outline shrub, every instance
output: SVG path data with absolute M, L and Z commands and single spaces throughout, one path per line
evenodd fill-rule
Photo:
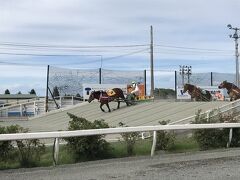
M 127 153 L 129 156 L 134 154 L 134 146 L 138 137 L 139 133 L 137 132 L 130 132 L 128 133 L 121 133 L 121 135 L 123 139 L 126 143 L 127 149 Z M 128 127 L 123 123 L 121 122 L 120 121 L 119 126 L 124 127 Z
M 194 133 L 194 137 L 197 142 L 198 142 L 200 149 L 204 150 L 213 148 L 217 148 L 226 147 L 226 146 L 228 142 L 229 133 L 229 129 L 224 128 L 226 129 L 203 129 L 195 130 Z M 225 114 L 225 115 L 221 113 L 217 110 L 211 111 L 207 117 L 207 113 L 202 114 L 200 109 L 196 114 L 195 121 L 191 123 L 193 123 L 197 124 L 218 123 L 228 122 L 229 123 L 233 123 L 237 122 L 234 118 L 234 114 Z M 240 138 L 239 140 L 240 134 L 240 129 L 238 128 L 234 128 L 233 131 L 231 146 L 235 147 L 239 147 L 240 145 Z
M 94 159 L 102 158 L 107 156 L 109 149 L 109 143 L 107 143 L 103 138 L 106 136 L 102 135 L 93 135 L 95 136 L 81 137 L 76 137 L 64 138 L 67 142 L 67 146 L 73 151 L 75 155 L 76 161 L 79 161 L 81 158 Z M 78 117 L 72 114 L 68 113 L 69 117 L 72 119 L 69 123 L 68 130 L 77 130 L 92 129 L 109 128 L 108 124 L 103 121 L 105 120 L 96 120 L 93 122 L 91 122 L 82 117 Z
M 11 141 L 0 141 L 0 160 L 2 161 L 6 161 L 9 157 L 13 149 L 13 147 Z M 5 127 L 1 127 L 0 125 L 0 134 L 5 134 L 7 133 L 7 129 Z
M 16 142 L 19 154 L 19 161 L 21 166 L 24 167 L 32 167 L 37 165 L 37 163 L 40 159 L 41 153 L 42 155 L 45 151 L 45 145 L 42 143 L 41 143 L 39 139 L 35 139 L 31 140 L 17 140 Z M 13 125 L 8 127 L 7 128 L 7 132 L 10 133 L 27 133 L 28 131 L 29 130 L 24 128 L 17 125 Z
M 157 136 L 156 149 L 159 150 L 169 150 L 174 144 L 175 138 L 175 134 L 173 132 L 163 131 L 159 131 L 157 132 Z M 164 125 L 168 124 L 169 121 L 160 121 L 158 122 L 162 125 Z

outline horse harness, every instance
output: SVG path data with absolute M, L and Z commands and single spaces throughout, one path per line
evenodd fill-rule
M 107 101 L 110 102 L 110 97 L 106 95 L 103 95 L 103 91 L 100 91 L 100 93 L 99 100 L 97 101 L 101 102 L 101 100 Z

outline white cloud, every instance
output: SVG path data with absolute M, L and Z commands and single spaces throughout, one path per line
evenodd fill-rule
M 240 0 L 203 0 L 199 1 L 187 0 L 153 0 L 149 1 L 143 0 L 53 0 L 20 0 L 0 0 L 0 42 L 11 42 L 41 44 L 86 45 L 92 45 L 103 44 L 107 45 L 122 44 L 145 44 L 150 42 L 149 31 L 150 24 L 154 26 L 154 43 L 158 44 L 178 46 L 195 47 L 207 49 L 215 49 L 232 50 L 232 52 L 217 53 L 181 52 L 181 50 L 172 49 L 167 51 L 161 47 L 155 48 L 155 52 L 154 56 L 158 67 L 162 64 L 172 66 L 178 65 L 186 60 L 190 65 L 195 66 L 200 70 L 208 69 L 221 72 L 231 70 L 231 67 L 223 68 L 221 63 L 211 67 L 206 64 L 198 65 L 200 58 L 204 61 L 215 60 L 228 61 L 235 58 L 231 54 L 234 49 L 234 41 L 227 36 L 232 32 L 225 26 L 230 23 L 234 26 L 240 26 L 238 18 L 240 14 Z M 18 66 L 4 66 L 0 63 L 0 77 L 9 78 L 30 76 L 33 78 L 40 78 L 43 80 L 45 76 L 45 70 L 40 68 L 34 68 Z M 149 57 L 147 53 L 143 53 L 118 60 L 105 61 L 104 64 L 108 69 L 117 67 L 128 68 L 145 68 L 149 66 Z M 9 56 L 0 54 L 0 61 L 9 62 L 19 62 L 44 64 L 65 63 L 76 61 L 83 62 L 80 58 L 70 59 L 66 57 L 61 59 L 55 58 L 41 58 L 22 56 Z M 77 54 L 101 54 L 105 58 L 126 53 L 129 51 L 111 51 L 101 52 L 92 50 L 94 52 L 74 52 Z M 59 53 L 60 51 L 52 51 L 48 49 L 44 49 L 44 51 L 28 50 L 7 50 L 0 44 L 0 52 L 43 53 Z M 96 62 L 88 65 L 84 64 L 80 67 L 88 68 L 97 67 Z M 139 58 L 142 62 L 135 63 Z

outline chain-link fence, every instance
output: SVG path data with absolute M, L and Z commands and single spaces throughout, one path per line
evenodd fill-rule
M 61 68 L 50 66 L 49 71 L 49 85 L 48 85 L 51 90 L 55 87 L 57 87 L 60 95 L 62 96 L 65 95 L 74 95 L 78 94 L 82 95 L 83 89 L 83 84 L 101 84 L 99 83 L 106 84 L 128 84 L 134 81 L 141 83 L 144 83 L 144 71 L 121 71 L 117 70 L 97 69 L 71 69 Z
M 49 73 L 49 88 L 52 90 L 55 86 L 58 88 L 60 96 L 67 95 L 74 95 L 78 94 L 82 95 L 82 85 L 85 84 L 131 84 L 131 81 L 135 81 L 141 83 L 146 83 L 146 94 L 149 95 L 150 94 L 151 82 L 150 71 L 148 70 L 144 72 L 144 70 L 135 71 L 131 70 L 127 71 L 119 70 L 97 69 L 71 69 L 61 68 L 50 66 Z M 235 75 L 228 73 L 215 73 L 211 72 L 207 73 L 193 73 L 190 75 L 181 75 L 175 71 L 166 71 L 154 70 L 154 85 L 155 89 L 171 89 L 175 90 L 175 87 L 182 87 L 183 83 L 189 83 L 198 86 L 217 86 L 225 80 L 235 83 Z
M 188 76 L 189 75 L 184 75 L 177 74 L 177 85 L 178 87 L 182 87 L 184 83 L 189 83 L 198 86 L 217 86 L 222 82 L 225 80 L 229 81 L 230 82 L 235 83 L 235 76 L 234 74 L 226 73 L 220 73 L 211 72 L 207 73 L 194 73 Z

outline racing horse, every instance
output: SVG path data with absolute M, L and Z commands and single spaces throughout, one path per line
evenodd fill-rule
M 92 91 L 89 97 L 88 101 L 89 103 L 95 99 L 97 99 L 100 103 L 100 109 L 104 112 L 106 111 L 101 107 L 105 104 L 107 107 L 109 112 L 111 112 L 109 105 L 109 102 L 116 100 L 118 103 L 117 109 L 121 108 L 120 107 L 120 102 L 122 101 L 126 102 L 127 106 L 129 105 L 123 93 L 122 89 L 118 88 L 113 88 L 111 91 L 114 93 L 110 96 L 106 91 Z
M 211 101 L 212 97 L 210 92 L 206 90 L 202 90 L 202 89 L 195 86 L 191 84 L 185 84 L 184 86 L 183 93 L 187 92 L 187 90 L 190 95 L 192 100 L 194 99 L 196 101 Z
M 227 90 L 227 92 L 230 98 L 230 101 L 239 99 L 240 97 L 240 90 L 237 86 L 232 83 L 225 81 L 224 81 L 217 87 L 220 89 L 226 88 Z

